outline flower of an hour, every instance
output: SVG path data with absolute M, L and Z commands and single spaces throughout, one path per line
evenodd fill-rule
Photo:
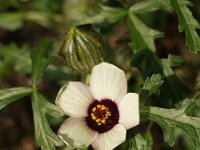
M 90 80 L 90 86 L 80 82 L 70 82 L 62 87 L 57 97 L 56 102 L 57 106 L 68 115 L 70 116 L 61 126 L 58 132 L 59 137 L 71 148 L 79 148 L 86 147 L 92 144 L 92 147 L 96 150 L 110 150 L 115 148 L 125 140 L 126 134 L 126 130 L 131 128 L 139 124 L 139 99 L 138 94 L 134 93 L 127 93 L 127 83 L 125 77 L 125 73 L 114 65 L 105 62 L 97 65 L 93 67 Z

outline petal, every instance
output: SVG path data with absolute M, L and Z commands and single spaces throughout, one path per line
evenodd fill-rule
M 120 114 L 119 123 L 123 125 L 128 129 L 129 129 L 139 124 L 139 98 L 138 94 L 134 93 L 129 93 L 127 94 L 126 94 L 119 104 L 119 112 Z
M 94 141 L 97 136 L 98 133 L 88 128 L 83 118 L 72 118 L 70 117 L 62 124 L 58 132 L 59 137 L 64 141 L 67 145 L 68 146 L 73 149 L 74 148 L 83 148 L 88 146 Z
M 126 131 L 125 127 L 119 124 L 116 125 L 110 130 L 104 133 L 98 134 L 96 139 L 95 140 L 92 144 L 92 147 L 96 150 L 111 150 L 118 146 L 119 145 L 123 142 L 125 141 L 126 135 Z
M 115 66 L 111 64 L 107 63 L 100 63 L 100 64 L 95 66 L 92 71 L 91 76 L 90 83 L 91 91 L 94 97 L 98 100 L 108 98 L 114 101 L 119 102 L 127 92 L 127 84 L 124 71 L 121 70 Z
M 93 97 L 90 90 L 89 86 L 80 82 L 69 82 L 69 84 L 68 85 L 64 85 L 59 92 L 57 97 L 56 99 L 56 103 L 61 110 L 62 110 L 70 116 L 73 117 L 77 118 L 78 117 L 86 117 L 87 115 L 87 111 L 88 107 L 94 98 Z

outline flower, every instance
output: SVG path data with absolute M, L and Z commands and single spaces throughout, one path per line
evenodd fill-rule
M 103 62 L 93 67 L 90 80 L 90 86 L 80 82 L 69 82 L 69 84 L 62 87 L 57 97 L 56 102 L 57 106 L 63 111 L 70 116 L 61 126 L 58 132 L 59 137 L 71 148 L 80 148 L 89 146 L 91 144 L 94 149 L 99 150 L 110 150 L 115 148 L 125 140 L 126 134 L 126 130 L 131 128 L 139 124 L 139 99 L 138 94 L 134 93 L 127 93 L 127 83 L 125 77 L 125 73 L 121 70 L 115 66 L 111 64 Z

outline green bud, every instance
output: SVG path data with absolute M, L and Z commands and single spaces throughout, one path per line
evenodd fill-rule
M 75 27 L 70 29 L 67 35 L 64 40 L 60 50 L 59 53 L 62 57 L 63 56 L 66 62 L 67 66 L 77 71 L 84 72 L 90 72 L 93 66 L 98 64 L 99 63 L 103 60 L 102 55 L 103 57 L 103 49 L 104 49 L 103 45 L 103 41 L 100 35 L 96 32 L 92 30 L 87 30 L 84 28 L 79 27 Z

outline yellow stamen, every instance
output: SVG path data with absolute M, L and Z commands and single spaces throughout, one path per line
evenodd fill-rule
M 103 105 L 102 104 L 101 110 L 106 110 L 106 107 Z
M 100 119 L 97 119 L 95 120 L 97 123 L 101 121 Z
M 92 110 L 92 112 L 95 112 L 97 108 L 95 106 Z
M 95 117 L 94 113 L 91 113 L 91 116 L 93 120 L 96 120 L 96 115 Z
M 101 119 L 101 123 L 105 124 L 105 120 L 106 121 L 104 118 L 102 121 Z
M 110 117 L 108 116 L 111 116 L 111 111 L 110 113 L 109 108 L 102 104 L 98 104 L 96 107 L 92 108 L 92 113 L 90 115 L 93 121 L 94 120 L 97 124 L 99 126 L 103 125 L 101 124 L 106 124 L 106 120 Z M 95 115 L 100 113 L 101 115 L 101 112 L 104 116 L 105 117 L 100 117 Z

